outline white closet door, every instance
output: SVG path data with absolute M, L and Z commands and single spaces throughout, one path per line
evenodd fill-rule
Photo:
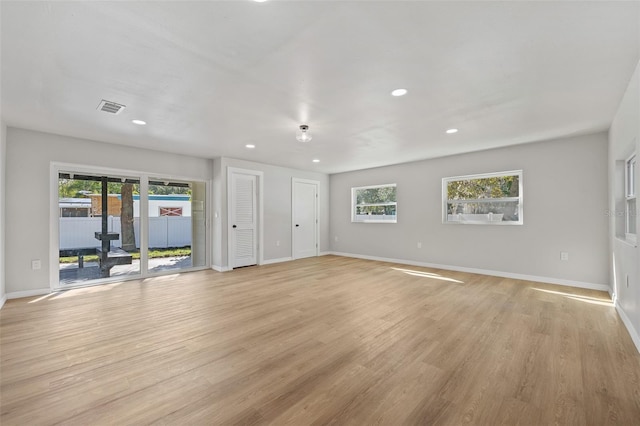
M 257 264 L 257 216 L 256 193 L 256 184 L 257 180 L 255 175 L 248 175 L 234 172 L 231 176 L 232 185 L 231 200 L 231 211 L 229 237 L 232 243 L 231 266 L 235 268 Z
M 318 182 L 293 179 L 292 201 L 293 221 L 293 259 L 318 256 L 318 207 Z

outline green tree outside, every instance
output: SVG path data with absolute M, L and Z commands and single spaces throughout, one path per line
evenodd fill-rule
M 382 186 L 384 187 L 360 189 L 356 190 L 356 215 L 396 215 L 396 186 Z

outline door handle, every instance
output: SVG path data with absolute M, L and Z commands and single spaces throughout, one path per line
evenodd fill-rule
M 231 227 L 233 228 L 237 228 L 237 226 L 235 224 Z
M 297 224 L 294 226 L 298 227 L 301 225 Z

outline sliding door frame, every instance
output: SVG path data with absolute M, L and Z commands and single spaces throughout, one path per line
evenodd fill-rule
M 209 269 L 211 264 L 211 236 L 209 216 L 211 205 L 211 199 L 210 192 L 211 184 L 210 180 L 182 176 L 168 175 L 156 172 L 146 172 L 60 162 L 50 162 L 50 197 L 49 226 L 49 286 L 52 292 L 74 288 L 141 279 L 165 275 Z M 80 283 L 61 286 L 59 272 L 59 198 L 58 180 L 60 172 L 70 172 L 104 176 L 113 175 L 139 178 L 140 182 L 140 273 L 133 275 L 124 275 L 93 280 L 89 283 Z M 205 192 L 206 196 L 205 205 L 205 265 L 188 268 L 161 271 L 152 273 L 148 272 L 148 240 L 149 232 L 148 199 L 149 177 L 156 178 L 160 176 L 170 179 L 205 183 Z

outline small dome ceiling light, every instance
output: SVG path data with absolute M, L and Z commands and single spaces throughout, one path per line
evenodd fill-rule
M 309 126 L 307 125 L 301 125 L 300 124 L 299 129 L 296 133 L 296 138 L 299 142 L 303 142 L 305 143 L 311 141 L 312 137 L 309 131 Z
M 135 119 L 131 121 L 133 122 L 131 123 L 135 123 L 134 124 L 143 126 L 147 124 L 145 121 L 137 119 Z
M 255 147 L 255 145 L 253 144 L 246 144 L 245 147 L 249 149 L 254 149 Z
M 318 163 L 321 161 L 318 159 L 313 159 L 312 162 L 314 163 Z
M 458 132 L 458 129 L 454 128 L 453 128 L 446 130 L 446 133 L 449 134 L 453 134 Z
M 401 89 L 396 89 L 391 92 L 391 95 L 395 97 L 398 97 L 406 95 L 408 91 L 406 89 L 400 88 Z

